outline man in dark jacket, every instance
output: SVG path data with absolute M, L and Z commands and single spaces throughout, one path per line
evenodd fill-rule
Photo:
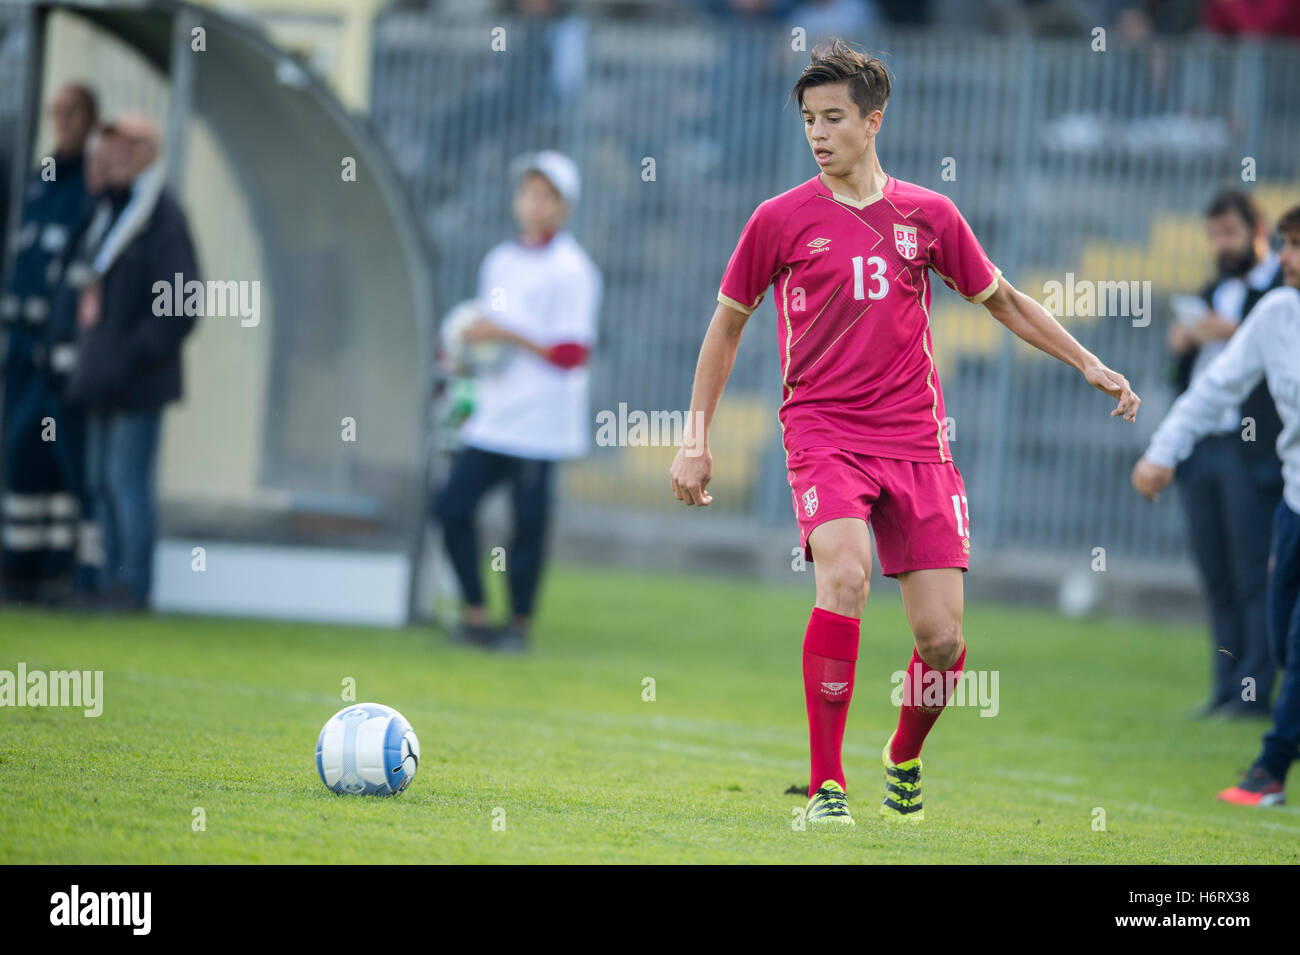
M 14 238 L 15 260 L 0 302 L 0 319 L 7 337 L 3 364 L 4 404 L 3 439 L 4 496 L 0 516 L 5 594 L 18 602 L 54 598 L 70 576 L 79 513 L 81 417 L 65 402 L 55 362 L 59 355 L 50 319 L 52 294 L 58 286 L 69 245 L 90 215 L 91 200 L 84 182 L 84 152 L 88 136 L 98 117 L 94 93 L 78 83 L 60 87 L 49 107 L 54 143 L 53 156 L 43 157 L 24 189 L 22 221 Z
M 78 355 L 69 386 L 70 394 L 89 411 L 87 446 L 88 474 L 103 542 L 104 558 L 99 590 L 106 603 L 119 609 L 146 609 L 152 584 L 152 559 L 156 534 L 155 469 L 163 406 L 182 397 L 181 344 L 196 322 L 194 315 L 174 315 L 156 304 L 173 300 L 173 285 L 198 281 L 198 268 L 185 214 L 162 186 L 157 132 L 151 121 L 141 117 L 126 117 L 103 128 L 104 173 L 113 220 L 94 253 L 89 281 L 82 287 L 78 305 Z
M 1265 384 L 1261 383 L 1240 406 L 1226 411 L 1211 433 L 1196 444 L 1190 457 L 1177 467 L 1176 478 L 1193 556 L 1198 567 L 1212 618 L 1212 692 L 1199 713 L 1267 718 L 1275 671 L 1268 646 L 1267 585 L 1271 519 L 1282 494 L 1281 464 L 1274 447 L 1282 425 Z M 1201 293 L 1206 312 L 1193 323 L 1171 325 L 1169 345 L 1176 358 L 1176 384 L 1181 392 L 1207 368 L 1262 296 L 1283 282 L 1278 256 L 1269 250 L 1267 222 L 1249 194 L 1229 188 L 1214 197 L 1206 212 L 1207 233 L 1216 256 L 1219 275 Z

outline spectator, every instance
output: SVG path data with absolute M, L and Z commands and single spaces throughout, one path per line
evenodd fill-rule
M 1272 290 L 1260 300 L 1249 321 L 1165 416 L 1132 474 L 1133 486 L 1151 500 L 1174 478 L 1174 466 L 1186 459 L 1198 439 L 1211 431 L 1222 415 L 1264 383 L 1282 424 L 1275 446 L 1281 462 L 1285 490 L 1272 518 L 1268 626 L 1274 660 L 1283 674 L 1270 728 L 1264 735 L 1259 755 L 1239 783 L 1219 792 L 1217 799 L 1239 805 L 1259 807 L 1285 804 L 1285 779 L 1300 747 L 1300 292 L 1300 209 L 1300 205 L 1287 211 L 1277 223 L 1283 242 L 1280 257 L 1285 287 Z
M 601 274 L 583 249 L 563 225 L 579 197 L 579 174 L 571 159 L 549 150 L 517 158 L 512 168 L 517 183 L 513 207 L 520 234 L 490 250 L 479 269 L 478 299 L 483 314 L 465 333 L 467 343 L 497 341 L 509 346 L 508 358 L 498 370 L 476 381 L 476 406 L 462 428 L 463 448 L 455 455 L 447 482 L 435 499 L 433 512 L 442 525 L 447 550 L 465 600 L 462 619 L 452 638 L 507 653 L 527 650 L 530 624 L 543 567 L 544 543 L 551 504 L 554 462 L 584 455 L 590 443 L 587 358 L 595 337 L 601 286 Z M 512 616 L 506 628 L 494 628 L 488 624 L 479 572 L 475 514 L 484 494 L 503 480 L 511 483 L 515 531 L 506 561 Z
M 172 296 L 174 283 L 198 281 L 198 269 L 185 215 L 163 186 L 157 129 L 144 117 L 125 117 L 103 129 L 104 175 L 113 222 L 95 246 L 90 278 L 81 291 L 78 303 L 78 352 L 69 393 L 88 410 L 87 473 L 104 548 L 104 566 L 98 585 L 101 602 L 110 609 L 143 610 L 149 605 L 155 535 L 155 464 L 163 407 L 182 396 L 181 344 L 196 322 L 194 315 L 158 315 L 154 309 L 159 283 Z
M 85 187 L 94 204 L 93 213 L 72 237 L 64 253 L 60 278 L 51 295 L 49 321 L 49 367 L 51 380 L 63 402 L 60 437 L 54 448 L 67 489 L 76 496 L 80 520 L 77 530 L 76 570 L 69 602 L 83 609 L 92 609 L 96 602 L 97 580 L 103 564 L 103 542 L 86 478 L 85 434 L 85 410 L 68 397 L 69 380 L 76 363 L 78 330 L 77 307 L 81 291 L 93 275 L 92 265 L 95 252 L 113 220 L 113 207 L 107 193 L 105 158 L 102 132 L 97 129 L 88 138 L 85 150 Z
M 20 228 L 15 238 L 16 256 L 5 294 L 0 299 L 0 319 L 8 330 L 3 371 L 4 383 L 3 464 L 3 571 L 6 597 L 19 601 L 57 599 L 68 582 L 76 534 L 80 480 L 80 417 L 64 401 L 52 360 L 50 297 L 61 277 L 62 263 L 71 238 L 90 217 L 91 201 L 84 183 L 84 152 L 88 136 L 97 121 L 96 95 L 84 84 L 70 83 L 59 89 L 49 107 L 55 150 L 28 179 Z
M 1209 606 L 1212 636 L 1212 688 L 1201 714 L 1266 716 L 1275 672 L 1268 650 L 1266 585 L 1271 519 L 1282 493 L 1281 465 L 1275 447 L 1281 424 L 1265 384 L 1259 384 L 1241 406 L 1226 409 L 1175 472 L 1190 543 Z M 1202 292 L 1205 310 L 1193 324 L 1173 323 L 1168 345 L 1177 359 L 1176 381 L 1182 391 L 1196 383 L 1264 294 L 1283 284 L 1278 256 L 1268 248 L 1266 223 L 1250 195 L 1238 190 L 1225 190 L 1214 197 L 1206 213 L 1208 236 L 1216 257 L 1218 276 Z M 1253 681 L 1254 700 L 1243 700 L 1243 681 Z M 1242 419 L 1253 421 L 1252 434 Z

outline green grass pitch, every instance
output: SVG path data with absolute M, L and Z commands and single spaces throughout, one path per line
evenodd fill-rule
M 545 584 L 533 655 L 503 659 L 448 645 L 436 632 L 171 617 L 91 618 L 10 610 L 0 614 L 0 669 L 103 669 L 105 710 L 98 719 L 60 708 L 0 708 L 0 863 L 107 863 L 643 862 L 1294 863 L 1300 860 L 1300 809 L 1249 810 L 1213 802 L 1214 791 L 1235 781 L 1257 751 L 1261 723 L 1189 721 L 1185 715 L 1206 687 L 1207 646 L 1199 629 L 1142 622 L 1068 621 L 1048 613 L 975 605 L 966 608 L 967 667 L 999 671 L 999 713 L 990 719 L 974 707 L 949 709 L 924 749 L 926 822 L 918 828 L 893 826 L 875 814 L 882 795 L 881 749 L 896 720 L 890 676 L 908 662 L 910 639 L 898 600 L 874 595 L 867 610 L 845 749 L 850 804 L 859 825 L 848 832 L 795 831 L 793 810 L 805 801 L 784 791 L 809 776 L 799 652 L 813 587 L 776 588 L 736 581 L 565 566 L 554 568 Z M 313 746 L 323 721 L 343 705 L 340 686 L 351 677 L 359 700 L 392 704 L 412 722 L 423 748 L 418 774 L 406 793 L 391 799 L 340 797 L 326 791 L 316 775 Z M 655 680 L 653 702 L 642 699 L 647 676 Z M 1105 811 L 1105 831 L 1094 830 L 1097 808 Z M 191 825 L 200 806 L 207 828 Z

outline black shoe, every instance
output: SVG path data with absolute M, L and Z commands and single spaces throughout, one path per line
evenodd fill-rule
M 501 630 L 498 634 L 492 648 L 496 653 L 508 655 L 516 655 L 528 653 L 529 648 L 529 638 L 527 632 L 517 627 L 511 626 Z
M 497 634 L 497 629 L 489 625 L 477 624 L 471 624 L 461 621 L 452 630 L 450 634 L 450 641 L 456 644 L 479 647 L 485 649 L 490 649 L 494 646 Z

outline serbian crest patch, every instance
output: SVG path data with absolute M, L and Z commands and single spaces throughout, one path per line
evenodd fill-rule
M 903 258 L 911 260 L 916 257 L 918 250 L 917 234 L 916 227 L 899 224 L 894 224 L 893 230 L 896 249 Z
M 815 485 L 805 492 L 802 497 L 803 506 L 806 516 L 811 517 L 815 515 L 818 505 L 817 491 Z

